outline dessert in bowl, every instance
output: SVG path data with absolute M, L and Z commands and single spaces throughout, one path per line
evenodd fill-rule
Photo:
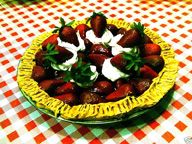
M 77 120 L 99 120 L 119 118 L 136 110 L 141 109 L 149 108 L 153 106 L 162 99 L 169 90 L 173 87 L 176 77 L 178 64 L 174 57 L 174 52 L 170 45 L 163 41 L 160 36 L 140 23 L 129 23 L 123 20 L 112 19 L 108 19 L 101 13 L 94 13 L 89 19 L 78 21 L 73 21 L 66 24 L 64 20 L 60 17 L 61 26 L 50 32 L 46 32 L 34 39 L 31 45 L 26 51 L 21 60 L 18 69 L 17 81 L 21 90 L 27 95 L 29 99 L 35 103 L 36 107 L 47 110 L 56 117 L 60 117 L 64 119 Z

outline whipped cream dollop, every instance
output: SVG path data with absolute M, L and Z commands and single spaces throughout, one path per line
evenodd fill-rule
M 114 82 L 115 81 L 119 79 L 120 78 L 125 78 L 129 76 L 129 75 L 122 72 L 111 64 L 110 60 L 112 59 L 110 58 L 109 58 L 105 60 L 102 67 L 102 73 L 105 77 Z
M 112 38 L 113 38 L 113 34 L 108 30 L 106 28 L 106 30 L 102 36 L 101 38 L 96 37 L 93 31 L 94 30 L 88 30 L 86 33 L 86 38 L 90 40 L 93 44 L 104 43 L 109 43 Z
M 119 35 L 114 36 L 109 43 L 109 44 L 111 47 L 112 55 L 114 56 L 120 53 L 124 52 L 128 52 L 132 49 L 130 48 L 124 48 L 117 44 L 117 43 L 121 38 L 123 35 L 121 34 L 117 34 Z

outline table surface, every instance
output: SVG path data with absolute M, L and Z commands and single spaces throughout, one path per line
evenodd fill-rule
M 0 144 L 13 143 L 17 144 L 26 143 L 30 144 L 37 143 L 51 144 L 54 143 L 64 143 L 68 144 L 72 143 L 83 144 L 89 143 L 94 144 L 111 144 L 115 143 L 128 144 L 140 144 L 147 143 L 147 144 L 158 143 L 189 144 L 192 140 L 192 107 L 191 103 L 192 95 L 192 52 L 191 48 L 192 44 L 192 0 L 184 0 L 180 2 L 176 0 L 164 1 L 159 0 L 154 2 L 145 0 L 109 1 L 100 0 L 96 1 L 83 0 L 82 2 L 70 0 L 69 1 L 51 0 L 16 1 L 6 0 L 6 2 L 1 1 L 0 10 L 0 101 L 0 122 L 1 126 L 0 133 Z M 101 11 L 105 13 L 107 17 L 122 18 L 129 22 L 140 21 L 147 26 L 160 34 L 165 41 L 171 44 L 176 54 L 176 58 L 179 62 L 179 70 L 171 100 L 169 106 L 161 113 L 151 113 L 152 119 L 147 114 L 135 120 L 117 125 L 101 126 L 88 126 L 69 123 L 57 120 L 42 113 L 34 107 L 24 98 L 19 90 L 16 80 L 16 73 L 19 60 L 34 38 L 43 32 L 52 30 L 55 25 L 59 25 L 59 17 L 63 17 L 66 21 L 70 21 L 74 19 L 81 19 L 89 17 L 93 11 Z M 152 117 L 157 114 L 157 117 Z

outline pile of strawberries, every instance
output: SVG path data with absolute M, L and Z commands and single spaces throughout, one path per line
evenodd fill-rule
M 153 43 L 149 37 L 144 32 L 144 26 L 139 23 L 138 24 L 134 23 L 131 29 L 127 30 L 123 28 L 118 28 L 112 24 L 107 24 L 106 17 L 101 13 L 93 13 L 93 15 L 89 18 L 91 27 L 85 24 L 80 24 L 75 28 L 70 27 L 73 22 L 66 24 L 62 18 L 60 19 L 62 26 L 55 29 L 53 34 L 45 40 L 43 41 L 41 50 L 36 53 L 35 57 L 36 65 L 33 67 L 32 78 L 38 82 L 40 88 L 45 91 L 51 96 L 60 100 L 70 105 L 75 105 L 88 103 L 89 104 L 94 104 L 111 101 L 116 101 L 130 95 L 139 96 L 147 90 L 151 84 L 153 78 L 157 77 L 159 72 L 161 71 L 164 66 L 164 59 L 160 56 L 161 52 L 161 49 L 159 45 Z M 62 63 L 69 59 L 73 56 L 73 53 L 64 48 L 59 46 L 57 40 L 58 36 L 61 40 L 72 44 L 78 47 L 79 42 L 76 34 L 78 30 L 87 50 L 78 52 L 78 58 L 82 62 L 73 64 L 72 69 L 80 71 L 86 67 L 85 76 L 90 76 L 92 75 L 87 64 L 95 65 L 99 74 L 97 79 L 91 83 L 91 86 L 86 87 L 82 87 L 68 78 L 69 71 L 59 71 L 52 68 L 50 63 Z M 101 43 L 93 44 L 86 36 L 86 32 L 92 29 L 96 37 L 101 38 L 107 28 L 114 36 L 119 34 L 123 35 L 117 44 L 122 47 L 130 47 L 133 49 L 128 53 L 123 52 L 113 56 L 109 45 Z M 121 78 L 113 82 L 102 75 L 101 71 L 103 63 L 107 58 L 111 58 L 110 62 L 115 67 L 121 71 L 130 75 L 128 78 Z M 86 79 L 84 79 L 84 83 L 86 83 Z

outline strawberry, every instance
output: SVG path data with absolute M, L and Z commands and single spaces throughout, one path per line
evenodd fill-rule
M 93 12 L 93 15 L 87 20 L 89 21 L 90 19 L 91 28 L 92 28 L 95 35 L 95 36 L 99 38 L 102 37 L 103 34 L 106 28 L 107 23 L 106 18 L 103 13 L 100 12 L 98 13 Z
M 144 28 L 145 30 L 144 25 L 142 25 L 139 21 L 136 25 L 135 21 L 131 26 L 131 29 L 127 31 L 126 32 L 123 36 L 117 43 L 118 44 L 123 47 L 128 47 L 132 46 L 137 45 L 142 42 L 143 42 L 144 35 L 145 35 L 144 30 Z
M 123 36 L 117 43 L 119 45 L 123 47 L 128 47 L 133 46 L 138 43 L 141 37 L 139 31 L 138 31 L 135 29 L 131 29 L 127 31 Z
M 129 95 L 133 95 L 135 93 L 133 87 L 130 83 L 125 83 L 127 84 L 124 84 L 121 86 L 116 90 L 110 94 L 105 97 L 106 100 L 111 101 L 115 101 L 125 97 Z
M 46 50 L 46 48 L 48 44 L 57 45 L 58 44 L 57 37 L 58 39 L 58 34 L 54 34 L 50 36 L 45 40 L 43 41 L 42 45 L 42 49 L 45 50 Z
M 114 36 L 117 35 L 118 29 L 114 24 L 107 24 L 106 28 L 111 32 Z
M 153 69 L 146 65 L 144 65 L 144 66 L 140 68 L 140 74 L 142 78 L 147 78 L 152 79 L 158 76 L 157 71 L 156 73 Z
M 107 81 L 98 81 L 94 83 L 93 87 L 93 91 L 100 94 L 105 94 L 106 95 L 112 92 L 114 91 L 112 90 L 114 90 L 111 82 Z
M 126 69 L 125 68 L 125 67 L 127 64 L 127 60 L 125 59 L 124 58 L 122 53 L 119 54 L 115 56 L 110 60 L 111 64 L 120 70 Z
M 58 99 L 64 102 L 65 103 L 70 105 L 71 106 L 78 104 L 78 100 L 77 96 L 73 93 L 65 93 L 67 94 L 57 95 L 59 96 L 54 96 L 54 98 Z
M 141 48 L 142 54 L 143 56 L 156 55 L 160 55 L 161 51 L 161 49 L 159 45 L 152 43 L 148 43 L 150 44 L 144 44 L 144 46 L 142 50 Z
M 66 26 L 62 28 L 61 28 L 59 32 L 59 36 L 61 40 L 75 45 L 75 46 L 79 46 L 79 42 L 77 37 L 76 32 L 72 27 Z
M 45 62 L 45 60 L 44 56 L 46 53 L 46 51 L 41 50 L 39 51 L 35 54 L 35 59 L 36 65 L 43 66 Z
M 60 27 L 56 26 L 54 31 L 52 32 L 55 33 L 59 31 L 59 36 L 61 40 L 75 45 L 75 46 L 79 46 L 79 42 L 77 37 L 76 32 L 71 26 L 74 22 L 75 21 L 72 21 L 66 24 L 63 18 L 60 18 L 61 27 L 60 25 Z
M 134 89 L 135 89 L 137 94 L 140 95 L 146 91 L 150 86 L 152 81 L 150 80 L 152 79 L 144 78 L 136 78 L 138 79 L 133 79 L 132 82 L 133 87 L 134 85 Z
M 55 55 L 55 57 L 57 60 L 57 62 L 61 63 L 71 58 L 72 58 L 73 54 L 73 53 L 69 51 L 65 48 L 57 45 L 57 47 L 56 45 L 54 50 L 58 51 L 59 53 Z
M 54 88 L 64 83 L 64 81 L 63 80 L 51 79 L 49 80 L 44 80 L 39 83 L 39 87 L 43 90 L 49 93 L 51 93 Z
M 79 24 L 75 29 L 76 33 L 77 32 L 79 31 L 81 37 L 83 40 L 86 36 L 86 32 L 90 29 L 89 26 L 88 26 L 85 24 Z
M 93 44 L 89 39 L 85 38 L 84 41 L 84 45 L 85 43 L 86 50 L 89 50 Z
M 105 59 L 109 58 L 108 57 L 102 54 L 89 54 L 89 58 L 92 62 L 94 64 L 98 67 L 102 67 L 103 63 L 104 63 Z
M 118 88 L 127 82 L 126 81 L 125 79 L 118 79 L 115 84 L 116 88 Z
M 160 72 L 164 66 L 164 61 L 162 57 L 158 55 L 152 55 L 144 57 L 145 63 L 147 65 L 153 68 L 156 72 Z
M 97 94 L 93 92 L 87 91 L 85 91 L 81 93 L 83 94 L 80 95 L 80 100 L 82 104 L 95 104 L 100 103 L 105 101 Z
M 58 89 L 55 90 L 55 94 L 58 95 L 64 94 L 67 93 L 75 93 L 77 89 L 77 88 L 76 84 L 71 82 L 68 82 L 64 84 L 56 88 Z
M 128 31 L 124 28 L 120 28 L 117 33 L 117 34 L 126 35 L 124 34 Z
M 102 54 L 107 56 L 111 56 L 111 50 L 103 45 L 104 44 L 93 44 L 90 50 L 90 53 L 93 54 Z
M 41 66 L 37 66 L 37 65 L 33 67 L 32 76 L 32 77 L 35 81 L 39 81 L 45 78 L 46 77 L 46 73 L 45 69 Z

